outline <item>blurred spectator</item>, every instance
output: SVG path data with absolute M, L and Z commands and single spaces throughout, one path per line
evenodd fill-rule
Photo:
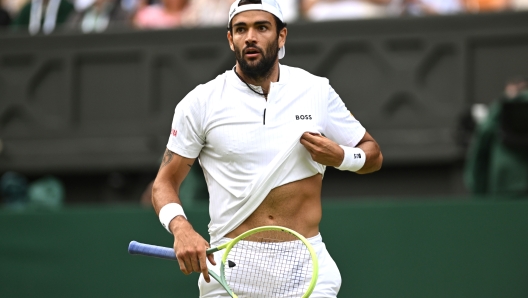
M 192 0 L 188 11 L 189 17 L 196 25 L 201 26 L 227 26 L 228 19 L 227 17 L 230 6 L 234 0 Z
M 313 21 L 321 21 L 338 20 L 351 19 L 370 18 L 387 16 L 387 6 L 392 0 L 302 0 L 301 9 L 306 19 Z
M 390 10 L 392 15 L 406 15 L 413 16 L 432 15 L 455 14 L 460 13 L 464 11 L 464 6 L 461 0 L 393 0 L 390 4 Z
M 489 112 L 485 120 L 477 126 L 468 153 L 464 176 L 465 184 L 473 194 L 488 195 L 528 196 L 528 121 L 528 79 L 513 79 L 506 84 L 504 95 L 502 96 L 490 106 Z
M 132 15 L 136 11 L 140 4 L 144 2 L 143 0 L 114 0 L 120 3 L 115 5 L 119 5 L 123 11 L 125 11 L 127 14 Z M 93 5 L 97 1 L 95 0 L 72 0 L 76 11 L 80 12 L 84 11 Z M 14 0 L 9 0 L 12 1 Z
M 230 6 L 235 0 L 191 0 L 190 7 L 188 11 L 189 19 L 192 19 L 194 24 L 198 26 L 216 26 L 227 27 L 228 17 L 228 13 Z M 281 0 L 280 4 L 285 22 L 293 22 L 299 18 L 299 9 L 298 0 Z
M 35 181 L 30 184 L 28 191 L 29 203 L 31 208 L 36 209 L 59 209 L 63 205 L 65 194 L 63 183 L 58 179 L 52 176 L 46 176 Z
M 144 29 L 164 29 L 180 27 L 184 26 L 185 27 L 196 25 L 196 18 L 190 13 L 190 0 L 162 0 L 160 4 L 145 5 L 145 6 L 139 8 L 133 19 L 133 23 L 137 28 Z
M 528 0 L 512 0 L 513 4 L 512 2 L 513 9 L 518 10 L 528 10 Z
M 64 200 L 65 194 L 64 186 L 60 180 L 52 176 L 47 176 L 30 183 L 25 175 L 15 172 L 9 171 L 0 176 L 0 196 L 6 208 L 16 210 L 23 210 L 28 208 L 37 209 L 56 209 L 62 206 Z
M 11 22 L 11 18 L 8 12 L 1 7 L 0 8 L 0 28 L 9 26 Z
M 512 99 L 516 97 L 520 94 L 528 89 L 528 78 L 518 77 L 512 79 L 507 82 L 505 88 L 505 92 L 504 92 L 507 99 Z
M 470 12 L 484 12 L 501 11 L 508 10 L 513 8 L 513 0 L 463 0 L 467 11 Z
M 7 11 L 12 19 L 17 15 L 18 15 L 23 6 L 27 4 L 28 0 L 0 0 L 0 5 L 3 9 Z
M 80 12 L 76 12 L 71 15 L 67 21 L 69 29 L 80 30 L 84 33 L 97 32 L 102 32 L 109 28 L 124 27 L 128 24 L 130 17 L 128 13 L 123 10 L 118 0 L 96 0 L 91 6 Z
M 12 23 L 12 27 L 16 29 L 28 28 L 30 34 L 35 35 L 41 31 L 45 34 L 49 34 L 54 31 L 58 24 L 59 25 L 65 23 L 68 17 L 74 10 L 74 6 L 69 2 L 65 0 L 32 0 L 23 7 L 18 15 Z
M 87 9 L 95 3 L 95 0 L 72 0 L 72 2 L 76 11 L 79 12 L 83 11 Z
M 20 210 L 26 208 L 28 201 L 28 179 L 23 175 L 19 173 L 15 172 L 5 172 L 0 178 L 0 196 L 6 208 L 11 209 Z

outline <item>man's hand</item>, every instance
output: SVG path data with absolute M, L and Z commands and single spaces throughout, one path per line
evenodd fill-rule
M 338 144 L 327 138 L 319 134 L 305 132 L 301 137 L 300 141 L 303 146 L 308 150 L 313 160 L 323 165 L 336 167 L 340 166 L 343 161 L 344 157 L 344 152 L 342 148 Z
M 201 272 L 203 275 L 206 282 L 210 282 L 210 279 L 206 262 L 206 258 L 210 261 L 211 264 L 216 265 L 213 254 L 208 255 L 206 256 L 206 250 L 210 247 L 208 242 L 194 230 L 189 222 L 183 216 L 179 216 L 170 221 L 170 228 L 174 236 L 174 249 L 181 271 L 187 275 L 193 272 Z

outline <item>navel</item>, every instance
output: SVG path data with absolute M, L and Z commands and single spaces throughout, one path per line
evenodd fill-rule
M 275 218 L 271 215 L 270 215 L 267 217 L 271 220 L 272 220 Z

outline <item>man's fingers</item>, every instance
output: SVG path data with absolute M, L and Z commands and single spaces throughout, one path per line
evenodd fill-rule
M 188 270 L 190 264 L 186 264 L 186 263 L 185 259 L 177 256 L 178 264 L 179 262 L 180 269 L 184 274 L 188 275 L 192 272 Z
M 216 266 L 216 262 L 214 258 L 214 254 L 210 254 L 208 255 L 207 256 L 207 257 L 209 261 L 212 265 Z
M 324 141 L 324 137 L 321 134 L 309 132 L 305 132 L 301 137 L 300 142 L 306 147 L 307 147 L 306 143 L 308 143 L 312 145 L 312 149 L 314 147 L 320 146 L 322 145 Z M 305 143 L 301 142 L 303 141 L 307 142 Z
M 216 265 L 216 263 L 214 257 L 214 253 L 207 254 L 207 250 L 211 248 L 210 247 L 209 243 L 206 242 L 205 245 L 206 243 L 206 256 L 209 261 L 212 265 Z
M 305 132 L 300 138 L 312 143 L 315 142 L 316 142 L 317 138 L 321 136 L 318 134 L 313 133 L 309 132 Z
M 201 271 L 206 282 L 209 283 L 210 281 L 209 273 L 208 272 L 208 268 L 207 266 L 205 257 L 200 257 L 199 262 L 199 266 L 200 264 Z
M 205 262 L 206 251 L 206 247 L 205 245 L 203 246 L 199 246 L 195 248 L 191 252 L 190 257 L 191 255 L 191 261 L 193 268 L 193 272 L 199 272 L 204 270 L 204 265 L 206 271 L 207 269 Z
M 323 135 L 309 132 L 305 132 L 301 137 L 300 142 L 307 150 L 311 156 L 313 160 L 321 164 L 329 166 L 339 166 L 343 159 L 343 150 L 338 144 L 327 138 Z
M 200 264 L 200 258 L 197 256 L 191 258 L 192 272 L 199 272 L 203 269 L 202 268 Z
M 313 145 L 310 143 L 310 142 L 303 138 L 301 138 L 300 141 L 301 144 L 306 147 L 309 146 Z
M 196 254 L 194 252 L 185 250 L 180 252 L 176 253 L 177 258 L 180 265 L 180 269 L 184 274 L 188 275 L 192 273 L 193 272 L 199 272 L 200 270 Z
M 315 149 L 316 145 L 308 140 L 307 140 L 303 138 L 301 138 L 300 143 L 310 152 L 311 152 Z
M 174 248 L 179 265 L 182 272 L 187 275 L 193 272 L 204 272 L 204 275 L 209 279 L 207 272 L 206 255 L 206 249 L 210 246 L 207 242 L 189 226 L 189 230 L 180 229 L 178 233 L 175 233 Z

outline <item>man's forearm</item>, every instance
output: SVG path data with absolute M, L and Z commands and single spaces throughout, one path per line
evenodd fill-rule
M 166 205 L 170 203 L 176 203 L 181 205 L 181 202 L 174 186 L 170 183 L 166 181 L 160 181 L 156 179 L 153 185 L 152 194 L 152 203 L 155 210 L 158 215 L 161 208 Z
M 366 158 L 364 166 L 359 170 L 355 173 L 362 174 L 366 174 L 374 172 L 380 170 L 383 162 L 383 157 L 378 144 L 375 141 L 367 140 L 356 146 L 361 149 L 365 152 Z

